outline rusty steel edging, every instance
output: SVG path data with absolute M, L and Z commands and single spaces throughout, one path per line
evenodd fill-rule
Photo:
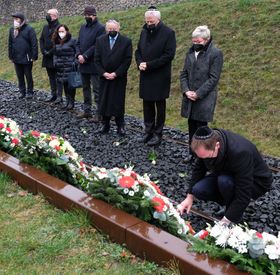
M 178 265 L 182 274 L 210 274 L 221 275 L 246 274 L 239 271 L 232 265 L 221 260 L 215 260 L 210 258 L 206 255 L 201 255 L 187 251 L 188 243 L 162 230 L 116 208 L 102 201 L 93 198 L 84 192 L 72 186 L 29 165 L 21 163 L 15 158 L 1 151 L 0 152 L 0 170 L 9 174 L 21 186 L 34 194 L 42 193 L 46 199 L 61 209 L 66 210 L 77 208 L 86 211 L 93 225 L 109 236 L 114 241 L 121 244 L 125 244 L 131 252 L 145 259 L 153 261 L 161 265 L 168 265 L 171 261 L 175 261 Z

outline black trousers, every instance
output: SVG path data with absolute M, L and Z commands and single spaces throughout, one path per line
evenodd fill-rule
M 124 115 L 119 115 L 121 116 L 115 116 L 115 122 L 118 128 L 123 128 L 124 126 Z M 111 116 L 102 116 L 103 120 L 103 124 L 104 124 L 108 126 L 110 126 L 110 124 Z
M 56 69 L 54 68 L 50 68 L 46 67 L 47 72 L 49 80 L 49 82 L 51 90 L 51 95 L 56 97 L 57 95 L 57 86 L 56 73 Z
M 64 89 L 65 95 L 67 102 L 74 102 L 75 100 L 76 89 L 69 89 L 68 84 L 68 82 L 57 81 L 57 96 L 58 98 L 62 98 L 63 93 L 63 89 Z
M 27 64 L 18 64 L 14 63 L 16 73 L 18 81 L 19 92 L 25 95 L 26 93 L 26 88 L 25 79 L 26 77 L 27 87 L 27 94 L 33 94 L 33 82 L 32 71 L 33 63 Z
M 83 90 L 84 104 L 84 108 L 83 108 L 85 113 L 91 113 L 92 100 L 91 85 L 92 85 L 93 92 L 94 96 L 94 100 L 96 104 L 96 108 L 97 110 L 96 112 L 98 116 L 99 114 L 99 100 L 100 96 L 99 89 L 100 84 L 99 83 L 99 76 L 96 74 L 88 74 L 82 73 L 81 76 L 82 76 Z
M 165 100 L 155 101 L 143 101 L 144 120 L 145 128 L 145 132 L 148 134 L 152 134 L 154 133 L 161 136 L 165 122 L 166 114 L 166 100 L 164 99 Z
M 189 137 L 189 153 L 193 155 L 193 153 L 191 149 L 191 144 L 192 138 L 197 129 L 202 126 L 207 126 L 208 122 L 195 120 L 191 119 L 188 119 L 188 123 Z

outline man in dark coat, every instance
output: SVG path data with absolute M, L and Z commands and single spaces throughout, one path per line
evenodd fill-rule
M 171 63 L 175 56 L 176 46 L 175 32 L 160 21 L 161 16 L 159 10 L 152 9 L 145 12 L 145 20 L 146 24 L 143 27 L 135 54 L 136 61 L 138 68 L 140 71 L 140 96 L 143 100 L 144 121 L 145 127 L 145 135 L 142 141 L 151 146 L 159 144 L 162 138 L 162 133 L 165 121 L 166 109 L 166 98 L 169 97 L 171 81 Z
M 207 26 L 198 26 L 192 34 L 192 46 L 187 54 L 183 70 L 180 76 L 181 88 L 183 96 L 181 114 L 184 117 L 188 118 L 189 138 L 189 146 L 191 143 L 192 136 L 199 127 L 207 125 L 213 118 L 217 97 L 217 86 L 223 66 L 223 55 L 221 51 L 214 46 L 210 33 L 210 31 Z M 190 160 L 193 160 L 194 156 L 190 148 Z
M 125 96 L 127 80 L 127 72 L 131 63 L 132 55 L 132 43 L 130 39 L 120 34 L 120 23 L 114 20 L 109 20 L 106 24 L 106 28 L 107 34 L 99 37 L 96 42 L 95 55 L 95 62 L 100 79 L 100 102 L 99 111 L 103 118 L 103 127 L 100 133 L 108 133 L 110 128 L 110 122 L 111 116 L 114 116 L 117 127 L 117 133 L 122 136 L 125 135 L 124 124 L 125 102 Z
M 185 200 L 177 207 L 182 214 L 185 208 L 188 214 L 192 206 L 194 198 L 207 201 L 214 201 L 226 207 L 225 213 L 221 222 L 225 224 L 234 223 L 239 223 L 242 219 L 245 210 L 249 204 L 251 199 L 255 200 L 270 190 L 273 179 L 270 170 L 262 158 L 255 145 L 245 138 L 237 134 L 221 129 L 212 129 L 207 126 L 202 126 L 195 133 L 191 145 L 193 151 L 198 157 L 193 165 L 193 170 L 190 178 L 188 194 Z M 210 172 L 210 174 L 205 173 Z
M 104 26 L 99 23 L 96 16 L 96 9 L 92 6 L 86 6 L 84 12 L 86 23 L 81 26 L 77 43 L 77 49 L 78 51 L 77 56 L 80 66 L 80 70 L 82 78 L 83 87 L 84 107 L 84 112 L 78 116 L 81 118 L 88 118 L 92 117 L 91 110 L 92 103 L 91 86 L 92 84 L 94 97 L 96 105 L 96 112 L 95 121 L 101 121 L 101 118 L 99 114 L 99 77 L 96 69 L 94 60 L 95 46 L 96 40 L 100 35 L 105 34 L 105 30 Z
M 56 72 L 56 71 L 55 67 L 54 69 L 53 58 L 53 49 L 54 51 L 52 39 L 53 34 L 56 29 L 60 24 L 58 20 L 58 11 L 55 9 L 51 9 L 47 11 L 46 19 L 48 23 L 48 24 L 44 25 L 39 41 L 40 43 L 40 49 L 43 56 L 42 63 L 42 67 L 45 67 L 47 71 L 48 76 L 51 89 L 51 96 L 50 98 L 45 101 L 47 102 L 52 102 L 56 100 L 57 96 Z
M 36 34 L 33 28 L 27 24 L 25 20 L 25 16 L 20 12 L 15 12 L 12 16 L 14 20 L 13 22 L 14 26 L 10 28 L 9 33 L 8 50 L 9 58 L 14 64 L 18 80 L 19 91 L 21 94 L 19 98 L 25 98 L 23 97 L 32 98 L 33 96 L 33 80 L 32 73 L 33 61 L 38 60 L 38 48 Z M 27 82 L 27 97 L 26 92 L 25 77 Z

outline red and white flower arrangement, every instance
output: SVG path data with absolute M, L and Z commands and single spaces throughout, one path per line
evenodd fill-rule
M 0 147 L 9 151 L 20 145 L 21 140 L 22 132 L 16 122 L 11 119 L 1 116 L 0 117 Z

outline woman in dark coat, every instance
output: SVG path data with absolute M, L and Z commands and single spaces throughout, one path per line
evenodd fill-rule
M 160 21 L 160 12 L 157 10 L 148 10 L 145 14 L 145 19 L 146 23 L 143 28 L 135 55 L 137 65 L 140 72 L 140 97 L 143 101 L 145 132 L 146 133 L 142 141 L 150 146 L 159 144 L 161 141 L 163 128 L 165 123 L 166 103 L 166 98 L 169 97 L 171 81 L 171 63 L 175 55 L 176 47 L 175 32 Z
M 127 72 L 131 63 L 132 55 L 132 43 L 130 39 L 124 36 L 119 33 L 120 27 L 119 23 L 114 20 L 109 20 L 106 24 L 106 28 L 107 34 L 101 36 L 97 39 L 95 51 L 95 62 L 98 73 L 100 77 L 100 113 L 103 118 L 103 127 L 101 131 L 103 133 L 108 133 L 110 126 L 110 122 L 111 116 L 114 116 L 117 126 L 117 132 L 120 136 L 125 134 L 124 129 L 125 98 L 127 79 Z
M 188 118 L 189 136 L 189 144 L 191 144 L 192 137 L 197 129 L 201 126 L 206 126 L 213 118 L 217 97 L 217 87 L 223 64 L 223 55 L 221 51 L 214 46 L 210 35 L 210 31 L 207 26 L 199 26 L 194 31 L 192 35 L 192 46 L 187 54 L 183 70 L 180 76 L 181 88 L 183 96 L 181 113 L 182 117 Z M 190 150 L 191 161 L 193 155 L 191 148 Z
M 62 99 L 63 87 L 65 92 L 66 100 L 66 104 L 63 108 L 70 110 L 74 108 L 75 95 L 76 91 L 75 89 L 70 89 L 68 86 L 68 76 L 71 71 L 73 71 L 74 66 L 76 66 L 75 60 L 76 52 L 76 40 L 72 39 L 68 27 L 65 25 L 60 25 L 56 30 L 53 35 L 54 49 L 54 65 L 56 69 L 57 83 L 57 98 L 55 104 L 62 103 Z

